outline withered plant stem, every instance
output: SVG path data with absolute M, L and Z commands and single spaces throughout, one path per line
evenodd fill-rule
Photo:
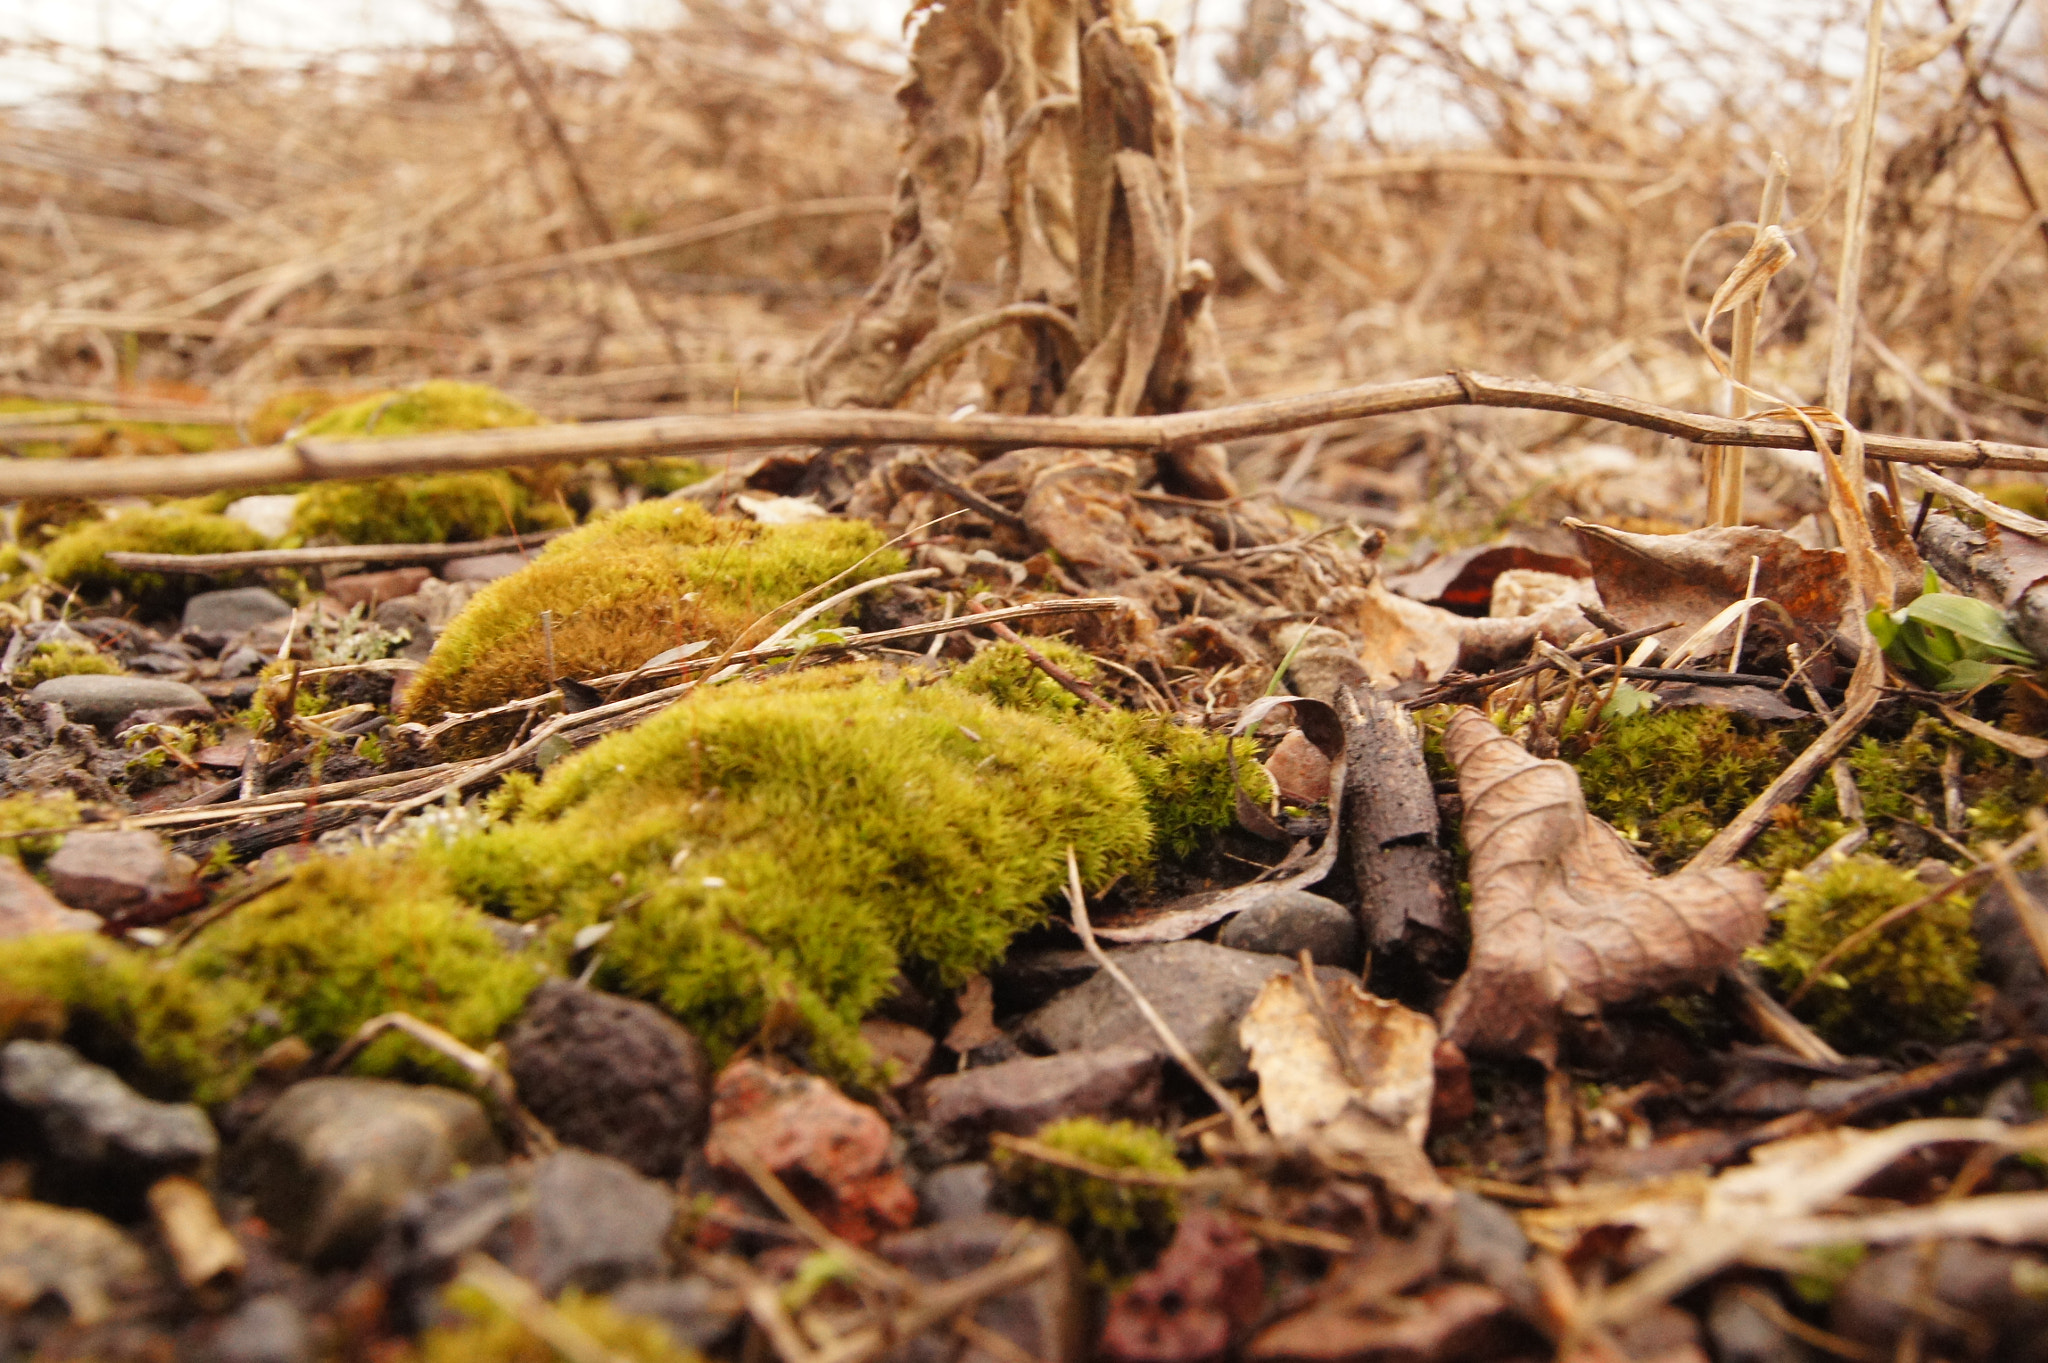
M 324 546 L 201 554 L 148 553 L 117 551 L 107 554 L 108 563 L 124 569 L 156 572 L 210 574 L 269 568 L 312 567 L 339 564 L 433 565 L 467 557 L 521 551 L 528 546 L 539 546 L 568 531 L 564 528 L 482 540 L 441 544 L 389 544 Z
M 1847 421 L 1851 373 L 1860 313 L 1859 297 L 1868 224 L 1870 165 L 1884 69 L 1883 22 L 1885 0 L 1869 0 L 1865 61 L 1858 93 L 1856 116 L 1848 136 L 1848 163 L 1844 210 L 1844 226 L 1836 281 L 1834 324 L 1823 405 Z M 1866 478 L 1862 457 L 1850 447 L 1841 454 L 1850 486 L 1860 499 Z M 1837 527 L 1845 539 L 1850 532 L 1847 527 Z

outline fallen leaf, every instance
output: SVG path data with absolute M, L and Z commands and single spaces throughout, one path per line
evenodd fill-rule
M 1352 1166 L 1381 1177 L 1406 1196 L 1423 1203 L 1447 1203 L 1453 1195 L 1422 1154 L 1434 1093 L 1437 1029 L 1429 1017 L 1370 994 L 1355 983 L 1311 989 L 1298 973 L 1269 979 L 1240 1024 L 1239 1037 L 1250 1056 L 1269 1130 L 1282 1143 L 1304 1147 L 1337 1168 Z
M 1757 567 L 1755 594 L 1778 603 L 1817 640 L 1839 628 L 1852 601 L 1841 551 L 1807 549 L 1783 532 L 1756 527 L 1716 527 L 1671 535 L 1638 534 L 1569 519 L 1564 522 L 1579 538 L 1608 611 L 1633 628 L 1671 619 L 1679 626 L 1664 637 L 1683 638 L 1747 595 L 1752 561 Z
M 1469 706 L 1454 713 L 1445 731 L 1444 750 L 1456 766 L 1465 812 L 1463 831 L 1470 853 L 1474 945 L 1468 970 L 1446 1001 L 1441 1020 L 1444 1034 L 1468 1051 L 1521 1054 L 1554 1064 L 1561 1018 L 1711 980 L 1762 936 L 1766 924 L 1763 881 L 1753 873 L 1731 867 L 1659 878 L 1614 830 L 1588 813 L 1575 770 L 1561 761 L 1538 761 Z
M 1510 618 L 1472 618 L 1395 594 L 1377 579 L 1366 587 L 1357 604 L 1356 633 L 1364 641 L 1358 655 L 1375 690 L 1389 691 L 1406 683 L 1430 683 L 1438 680 L 1455 666 L 1478 669 L 1526 648 L 1539 636 L 1560 642 L 1587 627 L 1576 605 L 1564 602 L 1533 615 Z
M 957 1054 L 963 1055 L 1002 1038 L 1003 1034 L 994 1022 L 993 987 L 986 975 L 976 975 L 970 979 L 957 996 L 958 1019 L 943 1039 L 943 1044 Z

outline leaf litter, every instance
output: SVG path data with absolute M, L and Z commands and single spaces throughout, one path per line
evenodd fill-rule
M 245 1156 L 167 1173 L 123 1145 L 72 1140 L 81 1115 L 8 1089 L 3 1203 L 49 1234 L 3 1283 L 9 1340 L 48 1356 L 199 1348 L 269 1320 L 365 1352 L 867 1361 L 905 1340 L 975 1356 L 1495 1360 L 1729 1356 L 1738 1308 L 1782 1350 L 1999 1358 L 2044 1268 L 2037 1018 L 2048 935 L 2035 861 L 2048 739 L 2048 529 L 2040 496 L 2034 173 L 2011 135 L 2034 93 L 1984 94 L 2005 34 L 1962 13 L 1914 29 L 1884 88 L 1855 91 L 1851 148 L 1877 135 L 1884 169 L 1836 203 L 1832 119 L 1853 92 L 1728 15 L 1726 39 L 1786 78 L 1700 119 L 1649 71 L 1619 79 L 1534 16 L 1370 24 L 1251 11 L 1212 91 L 1176 32 L 1116 5 L 924 5 L 909 17 L 906 77 L 808 14 L 709 4 L 662 28 L 570 27 L 633 54 L 621 69 L 476 7 L 454 46 L 281 75 L 222 56 L 215 78 L 81 86 L 59 119 L 10 118 L 7 440 L 17 458 L 118 468 L 287 439 L 328 413 L 411 411 L 447 376 L 486 380 L 554 422 L 770 408 L 1144 419 L 1473 364 L 1624 389 L 1608 404 L 1512 414 L 1460 369 L 1465 401 L 1197 443 L 803 444 L 684 461 L 654 449 L 502 475 L 401 473 L 407 506 L 488 542 L 421 555 L 402 583 L 365 580 L 405 545 L 272 544 L 276 516 L 226 491 L 123 521 L 79 497 L 18 500 L 1 554 L 0 1041 L 66 1041 L 129 1120 L 197 1095 L 223 1136 L 265 1131 L 344 1069 L 362 1105 L 476 1092 L 466 1152 L 510 1145 L 545 1245 L 603 1244 L 552 1300 L 477 1249 L 446 1284 L 400 1281 L 393 1259 L 290 1265 L 256 1235 L 244 1269 L 139 1291 L 154 1205 L 234 1207 Z M 563 601 L 523 602 L 492 686 L 427 715 L 408 691 L 472 600 L 509 602 L 544 535 L 673 497 L 731 528 L 683 579 L 606 584 L 604 622 Z M 523 1107 L 492 1045 L 549 1046 L 598 1093 L 666 1093 L 709 1164 L 667 1189 L 590 1171 Z M 1360 142 L 1304 114 L 1330 79 L 1361 100 L 1417 73 L 1504 114 L 1487 152 Z M 143 839 L 94 893 L 142 895 L 185 855 L 204 863 L 205 906 L 163 923 L 102 919 L 49 864 L 65 838 L 112 820 Z M 1595 416 L 1716 405 L 1808 430 L 1813 452 L 1713 447 L 1703 467 L 1646 430 L 1588 441 Z M 1136 1004 L 1154 1047 L 1029 1053 L 1022 1018 L 1102 971 Z M 389 886 L 413 944 L 264 937 L 347 877 Z M 1069 1114 L 1032 1138 L 925 1121 L 925 1084 L 964 1069 L 1019 1109 Z M 508 1175 L 463 1157 L 407 1174 L 429 1208 L 493 1207 Z M 765 563 L 732 546 L 851 520 L 874 526 L 845 559 Z M 588 1022 L 493 1036 L 541 976 L 577 979 Z M 624 1205 L 687 1207 L 629 1271 Z M 1166 945 L 1190 971 L 1149 1000 L 1118 962 Z M 1227 1088 L 1198 1059 L 1219 1034 L 1243 1043 L 1253 1082 Z M 1585 63 L 1589 103 L 1531 76 L 1533 53 Z M 875 700 L 851 751 L 824 698 L 843 685 Z M 971 828 L 929 808 L 933 791 L 977 789 L 995 812 Z M 850 788 L 889 772 L 871 810 L 802 783 L 829 769 Z M 720 718 L 680 747 L 654 743 L 662 713 Z M 100 540 L 148 521 L 165 534 L 116 564 Z M 1956 476 L 1880 461 L 1901 432 Z M 231 934 L 262 971 L 203 974 Z M 374 921 L 367 892 L 316 906 L 338 923 Z M 330 1163 L 286 1198 L 365 1185 Z M 177 555 L 258 545 L 262 562 L 178 563 Z M 1768 170 L 1747 150 L 1761 129 L 1797 154 Z M 2005 1245 L 1988 1288 L 1950 1267 Z M 1033 1227 L 1027 1185 L 1072 1213 Z M 412 980 L 408 953 L 458 964 Z

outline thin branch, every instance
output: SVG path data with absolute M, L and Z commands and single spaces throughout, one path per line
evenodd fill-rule
M 271 568 L 310 567 L 338 564 L 430 565 L 470 557 L 509 552 L 523 552 L 568 532 L 566 527 L 519 535 L 456 543 L 344 545 L 197 554 L 153 553 L 114 551 L 105 556 L 110 564 L 123 569 L 175 573 L 208 574 Z
M 1167 450 L 1419 410 L 1463 406 L 1554 412 L 1613 422 L 1704 444 L 1812 451 L 1817 437 L 1839 450 L 1843 435 L 1792 421 L 1716 417 L 1572 385 L 1462 372 L 1162 416 L 1124 417 L 1057 417 L 978 414 L 953 418 L 918 413 L 841 409 L 716 416 L 690 415 L 363 440 L 324 439 L 206 454 L 86 460 L 0 460 L 0 492 L 12 499 L 46 496 L 102 498 L 130 495 L 190 495 L 286 482 L 366 478 L 417 472 L 520 467 L 577 459 L 631 458 L 756 448 L 925 444 L 993 451 L 1040 446 Z M 2048 449 L 1986 440 L 1956 441 L 1866 433 L 1866 458 L 1917 464 L 2048 472 Z

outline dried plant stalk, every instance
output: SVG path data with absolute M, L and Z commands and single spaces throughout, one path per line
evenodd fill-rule
M 1707 481 L 1709 497 L 1709 523 L 1719 526 L 1742 525 L 1746 453 L 1739 447 L 1711 446 L 1707 460 Z M 1744 296 L 1733 309 L 1730 361 L 1731 381 L 1731 416 L 1739 419 L 1748 415 L 1761 297 Z M 1781 217 L 1790 170 L 1782 155 L 1773 152 L 1758 211 L 1755 241 L 1762 242 L 1766 229 L 1777 225 Z

